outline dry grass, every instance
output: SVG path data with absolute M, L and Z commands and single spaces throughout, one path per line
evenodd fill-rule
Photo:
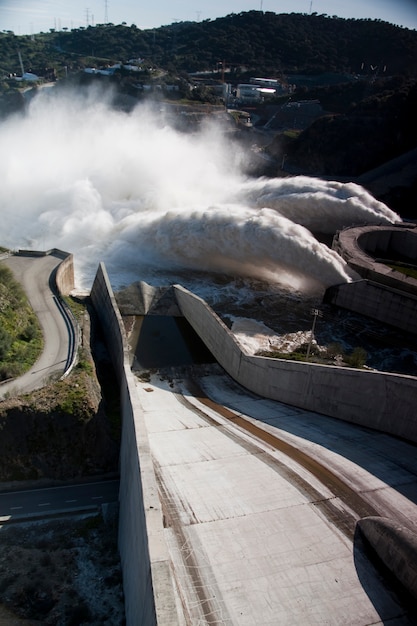
M 99 515 L 6 525 L 0 528 L 0 625 L 4 613 L 5 624 L 41 624 L 45 626 L 76 626 L 82 624 L 119 626 L 125 623 L 121 571 L 117 546 L 117 519 L 107 525 Z

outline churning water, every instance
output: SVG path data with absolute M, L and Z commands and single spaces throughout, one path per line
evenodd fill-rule
M 258 280 L 271 286 L 286 285 L 297 291 L 321 290 L 330 285 L 351 280 L 351 273 L 342 259 L 333 251 L 316 240 L 311 231 L 332 233 L 346 225 L 365 223 L 391 223 L 401 221 L 398 216 L 359 186 L 325 181 L 304 176 L 278 179 L 251 179 L 243 174 L 244 155 L 215 125 L 209 124 L 193 135 L 180 133 L 165 123 L 159 111 L 141 104 L 128 113 L 115 109 L 102 93 L 55 89 L 41 91 L 31 102 L 25 114 L 12 117 L 0 124 L 0 202 L 2 221 L 0 244 L 12 248 L 46 249 L 56 247 L 74 253 L 77 287 L 89 288 L 100 261 L 104 261 L 115 289 L 138 279 L 157 284 L 180 282 L 209 298 L 223 289 L 231 291 L 237 278 L 239 294 Z

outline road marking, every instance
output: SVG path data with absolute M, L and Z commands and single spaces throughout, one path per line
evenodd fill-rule
M 90 482 L 86 483 L 79 483 L 74 485 L 70 485 L 54 487 L 47 487 L 39 489 L 33 490 L 25 490 L 12 492 L 8 492 L 8 495 L 15 494 L 29 493 L 33 493 L 33 491 L 43 491 L 41 492 L 50 491 L 56 491 L 65 489 L 67 490 L 71 489 L 76 488 L 76 489 L 90 486 L 98 486 L 106 484 L 119 484 L 119 479 L 114 479 L 114 480 Z
M 50 506 L 50 503 L 39 503 L 38 505 L 39 507 L 44 506 Z
M 10 510 L 18 510 L 24 508 L 21 506 L 13 506 L 15 507 L 10 507 Z
M 93 501 L 95 499 L 103 499 L 103 496 L 92 496 Z

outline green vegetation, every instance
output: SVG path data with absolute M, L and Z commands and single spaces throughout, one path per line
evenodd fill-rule
M 355 347 L 351 353 L 346 353 L 341 345 L 337 343 L 329 344 L 325 349 L 321 348 L 319 349 L 313 344 L 310 351 L 309 357 L 307 360 L 308 343 L 305 343 L 292 352 L 264 351 L 257 353 L 257 356 L 261 356 L 285 360 L 300 361 L 331 365 L 347 366 L 360 369 L 365 366 L 367 359 L 367 352 L 361 347 Z
M 54 391 L 57 397 L 55 409 L 60 412 L 77 417 L 78 419 L 87 420 L 91 418 L 93 413 L 91 407 L 89 407 L 87 398 L 89 389 L 88 380 L 88 376 L 91 374 L 92 368 L 87 372 L 83 366 L 80 367 L 77 365 L 70 378 L 56 383 Z
M 72 85 L 78 88 L 93 84 L 112 88 L 122 106 L 133 106 L 134 102 L 147 97 L 170 100 L 179 103 L 218 103 L 220 94 L 211 88 L 225 81 L 235 86 L 256 75 L 277 78 L 284 88 L 271 104 L 281 105 L 289 100 L 320 100 L 324 115 L 300 131 L 278 133 L 275 141 L 264 149 L 278 165 L 285 161 L 285 170 L 321 176 L 358 176 L 403 154 L 417 146 L 417 127 L 414 120 L 417 107 L 417 32 L 378 20 L 364 19 L 356 20 L 316 14 L 280 14 L 253 10 L 202 22 L 180 22 L 150 30 L 142 30 L 136 25 L 99 24 L 85 28 L 54 30 L 29 36 L 17 36 L 11 31 L 0 32 L 0 117 L 15 114 L 26 106 L 22 88 L 26 85 L 8 76 L 21 73 L 19 50 L 26 70 L 38 74 L 45 81 L 60 79 L 59 88 Z M 380 199 L 404 217 L 414 218 L 416 181 L 410 186 L 400 186 Z M 105 69 L 118 64 L 119 68 L 109 75 L 83 73 L 86 67 Z M 260 105 L 254 117 L 265 124 L 272 114 Z M 139 71 L 130 71 L 122 64 L 131 61 Z M 193 119 L 187 117 L 188 128 Z
M 64 296 L 63 299 L 73 314 L 78 323 L 82 325 L 83 319 L 86 313 L 86 305 L 82 302 L 72 297 L 68 296 Z
M 293 140 L 298 138 L 301 132 L 300 130 L 291 129 L 283 131 L 283 135 L 284 137 L 290 140 Z
M 35 362 L 42 350 L 43 344 L 42 332 L 37 319 L 19 283 L 14 280 L 12 272 L 5 265 L 0 265 L 0 380 L 4 380 L 18 376 L 28 370 Z
M 327 175 L 355 176 L 372 169 L 410 150 L 414 149 L 417 143 L 417 132 L 413 120 L 414 112 L 417 108 L 417 81 L 398 76 L 378 81 L 372 84 L 362 81 L 356 85 L 356 91 L 347 86 L 344 98 L 344 111 L 325 115 L 314 122 L 286 149 L 289 162 L 305 172 L 318 172 Z M 315 91 L 309 93 L 309 97 L 319 94 Z M 355 92 L 360 101 L 353 101 Z M 336 105 L 340 110 L 343 105 Z M 336 91 L 340 92 L 340 85 Z M 321 100 L 324 107 L 325 101 Z
M 350 355 L 345 356 L 345 360 L 349 366 L 356 368 L 363 368 L 366 363 L 367 358 L 367 354 L 365 350 L 360 347 L 355 347 Z
M 417 280 L 417 270 L 416 268 L 404 265 L 392 264 L 388 264 L 391 268 L 408 276 Z
M 237 72 L 257 70 L 266 75 L 281 72 L 348 72 L 371 71 L 370 66 L 383 70 L 380 64 L 389 64 L 389 74 L 417 75 L 417 32 L 378 20 L 364 19 L 344 19 L 333 16 L 313 14 L 282 14 L 252 10 L 216 19 L 197 22 L 178 22 L 152 30 L 143 30 L 134 25 L 99 24 L 85 28 L 54 30 L 29 36 L 17 36 L 10 31 L 0 33 L 1 71 L 21 73 L 17 50 L 20 50 L 26 71 L 53 68 L 59 77 L 88 65 L 104 65 L 141 57 L 145 62 L 144 69 L 151 71 L 158 67 L 173 73 L 218 69 Z

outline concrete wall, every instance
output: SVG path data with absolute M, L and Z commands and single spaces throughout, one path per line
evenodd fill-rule
M 381 517 L 366 517 L 357 521 L 357 528 L 360 530 L 381 560 L 413 598 L 417 601 L 417 535 L 409 529 L 392 520 Z
M 65 253 L 66 255 L 58 267 L 56 273 L 55 279 L 58 290 L 61 295 L 66 296 L 70 294 L 73 290 L 75 286 L 74 271 L 73 259 L 73 255 Z
M 331 287 L 327 290 L 324 300 L 329 303 L 361 314 L 407 332 L 417 334 L 417 296 L 410 294 L 367 280 L 362 280 Z
M 142 410 L 137 397 L 134 378 L 129 366 L 129 354 L 122 321 L 104 266 L 100 264 L 91 292 L 91 299 L 105 333 L 109 350 L 120 384 L 122 423 L 122 437 L 120 455 L 120 483 L 119 546 L 123 577 L 127 626 L 175 626 L 179 623 L 175 601 L 167 548 L 165 541 L 162 514 L 145 425 L 142 418 Z
M 69 295 L 75 286 L 73 256 L 72 254 L 58 249 L 53 248 L 46 251 L 29 250 L 21 249 L 16 252 L 17 255 L 22 256 L 26 256 L 39 257 L 51 255 L 62 259 L 62 261 L 56 270 L 52 278 L 54 281 L 60 295 L 65 296 Z
M 262 396 L 388 433 L 417 442 L 417 379 L 413 377 L 337 367 L 252 356 L 245 354 L 238 345 L 231 332 L 205 302 L 180 286 L 176 286 L 175 290 L 178 303 L 185 317 L 207 346 L 221 366 L 237 381 L 248 389 Z
M 417 263 L 417 227 L 411 224 L 398 224 L 390 226 L 378 227 L 373 226 L 352 228 L 339 232 L 334 239 L 332 246 L 362 278 L 367 280 L 330 287 L 326 292 L 325 301 L 362 314 L 405 331 L 417 333 L 417 280 L 391 268 L 383 263 L 375 260 L 372 255 L 387 258 L 398 255 L 406 257 L 409 262 Z
M 120 495 L 119 546 L 123 575 L 127 626 L 149 625 L 176 626 L 183 622 L 178 613 L 163 526 L 162 514 L 147 434 L 129 363 L 129 354 L 122 320 L 104 266 L 100 265 L 91 292 L 91 298 L 104 330 L 114 366 L 120 382 L 122 422 L 122 438 L 120 456 Z M 205 302 L 180 286 L 175 286 L 177 302 L 183 314 L 225 370 L 244 387 L 262 396 L 402 437 L 417 443 L 417 379 L 411 377 L 257 357 L 245 354 L 227 327 Z
M 373 256 L 385 258 L 399 254 L 406 256 L 410 262 L 417 263 L 417 226 L 403 223 L 389 226 L 373 226 L 348 228 L 337 233 L 333 241 L 332 248 L 363 278 L 409 293 L 417 295 L 417 280 L 391 268 L 383 263 L 375 260 Z
M 380 229 L 376 230 L 370 230 L 361 234 L 358 239 L 358 243 L 361 249 L 370 254 L 375 254 L 390 257 L 391 252 L 407 257 L 411 261 L 417 260 L 417 231 L 406 229 L 398 229 L 394 230 L 390 229 Z

